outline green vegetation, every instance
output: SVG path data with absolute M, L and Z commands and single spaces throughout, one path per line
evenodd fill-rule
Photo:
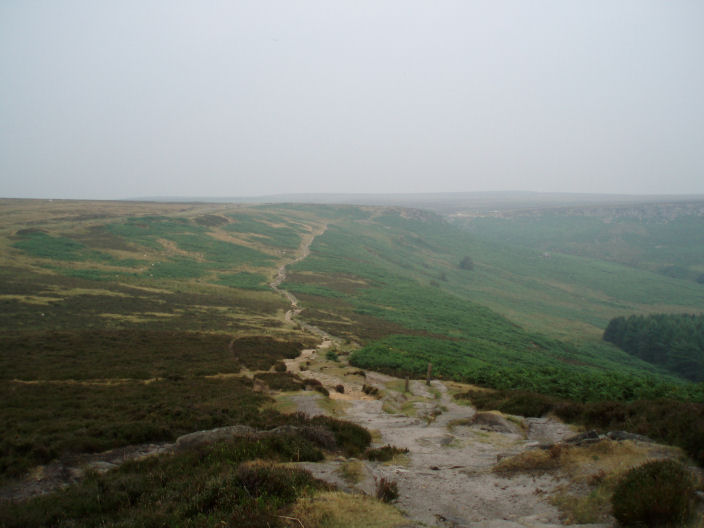
M 21 239 L 13 245 L 16 248 L 22 250 L 35 257 L 59 260 L 72 260 L 80 258 L 85 246 L 80 243 L 65 237 L 53 237 L 40 230 L 24 230 L 17 233 L 17 237 Z
M 554 209 L 509 212 L 500 217 L 487 216 L 468 219 L 460 222 L 471 232 L 487 240 L 501 241 L 505 244 L 537 249 L 542 252 L 555 252 L 610 261 L 655 272 L 674 278 L 695 281 L 701 275 L 704 262 L 704 216 L 697 212 L 675 207 L 670 212 L 653 204 L 620 208 L 616 206 L 596 208 Z
M 355 351 L 350 358 L 351 364 L 367 369 L 383 371 L 393 375 L 422 377 L 426 373 L 428 363 L 432 363 L 434 377 L 467 382 L 500 389 L 522 389 L 579 401 L 590 400 L 672 397 L 682 399 L 703 398 L 697 386 L 681 383 L 676 380 L 624 365 L 619 373 L 608 369 L 609 357 L 589 356 L 566 344 L 552 343 L 551 347 L 543 348 L 533 340 L 533 350 L 506 348 L 499 343 L 474 339 L 447 340 L 409 336 L 391 336 Z
M 228 274 L 220 274 L 219 279 L 214 283 L 235 288 L 257 290 L 268 290 L 267 281 L 266 277 L 260 274 L 247 272 L 238 272 L 240 273 Z
M 0 393 L 3 403 L 0 415 L 5 430 L 0 443 L 0 473 L 4 477 L 17 477 L 38 464 L 43 464 L 68 453 L 97 452 L 116 447 L 149 442 L 174 440 L 177 436 L 198 430 L 236 424 L 263 425 L 269 420 L 258 409 L 267 399 L 251 391 L 251 382 L 245 378 L 210 379 L 188 377 L 183 379 L 167 379 L 150 382 L 116 380 L 112 383 L 22 383 L 7 381 L 0 385 Z
M 282 298 L 272 292 L 258 292 L 198 283 L 190 283 L 186 280 L 165 284 L 153 279 L 149 280 L 126 276 L 120 283 L 114 277 L 108 281 L 98 281 L 56 273 L 38 272 L 14 265 L 0 268 L 0 327 L 8 332 L 21 331 L 57 330 L 62 331 L 70 329 L 141 328 L 146 330 L 235 331 L 255 331 L 261 327 L 274 328 L 281 325 L 275 314 L 286 306 Z
M 257 235 L 257 238 L 266 241 L 269 245 L 286 249 L 294 249 L 298 247 L 301 241 L 300 233 L 301 229 L 300 225 L 283 222 L 281 217 L 276 215 L 267 215 L 253 216 L 250 214 L 230 214 L 229 217 L 234 221 L 225 227 L 227 231 L 251 235 Z
M 404 375 L 423 376 L 430 361 L 435 376 L 499 388 L 531 390 L 530 397 L 501 392 L 501 405 L 529 414 L 549 412 L 592 427 L 627 429 L 681 445 L 696 461 L 704 461 L 702 399 L 702 385 L 689 383 L 600 339 L 603 328 L 618 314 L 701 312 L 704 306 L 704 285 L 577 254 L 545 254 L 539 249 L 505 245 L 477 237 L 429 213 L 407 209 L 323 206 L 238 207 L 227 204 L 50 203 L 4 201 L 0 213 L 0 359 L 0 419 L 5 433 L 0 443 L 0 479 L 9 479 L 58 457 L 148 442 L 167 442 L 196 430 L 238 424 L 264 429 L 286 426 L 273 439 L 246 439 L 130 464 L 103 475 L 91 475 L 73 488 L 0 510 L 0 526 L 174 525 L 215 526 L 222 522 L 244 526 L 282 525 L 281 515 L 304 494 L 323 488 L 307 474 L 253 461 L 317 460 L 324 452 L 381 458 L 394 453 L 391 446 L 367 452 L 372 438 L 364 428 L 329 418 L 279 414 L 265 390 L 327 390 L 318 382 L 289 375 L 283 362 L 311 346 L 310 335 L 283 320 L 288 301 L 265 285 L 281 266 L 295 260 L 303 237 L 326 228 L 313 242 L 310 255 L 293 266 L 283 287 L 294 292 L 304 310 L 301 318 L 343 340 L 330 357 L 342 350 L 356 366 Z M 393 482 L 384 483 L 384 498 L 393 496 Z M 683 261 L 672 263 L 692 271 L 696 266 Z
M 274 366 L 279 359 L 292 359 L 298 356 L 305 346 L 313 344 L 309 341 L 297 342 L 273 339 L 267 336 L 246 336 L 233 339 L 229 346 L 229 351 L 233 359 L 251 370 L 268 370 Z
M 682 527 L 694 514 L 694 479 L 688 470 L 680 464 L 670 460 L 650 462 L 631 470 L 622 480 L 615 489 L 612 500 L 614 518 L 624 527 L 644 526 L 651 527 Z
M 66 237 L 52 236 L 40 230 L 20 230 L 15 237 L 19 240 L 13 244 L 13 248 L 19 249 L 36 258 L 64 261 L 95 261 L 113 266 L 132 267 L 144 264 L 144 261 L 136 259 L 117 259 L 108 253 L 92 250 L 82 243 Z
M 612 319 L 604 332 L 604 340 L 613 343 L 627 352 L 647 362 L 659 365 L 676 374 L 692 381 L 704 381 L 704 315 L 684 314 L 673 315 L 667 314 L 654 314 L 645 316 L 632 315 L 627 318 L 621 317 Z
M 465 270 L 473 270 L 474 268 L 474 263 L 470 256 L 466 256 L 460 261 L 459 268 Z
M 428 213 L 387 210 L 370 221 L 340 224 L 329 222 L 327 231 L 314 242 L 311 256 L 296 265 L 285 287 L 294 291 L 306 308 L 305 319 L 329 332 L 365 345 L 350 356 L 352 365 L 402 375 L 423 375 L 430 361 L 436 376 L 501 388 L 525 389 L 580 400 L 654 398 L 667 396 L 683 399 L 701 396 L 697 389 L 665 374 L 661 370 L 594 339 L 576 343 L 559 340 L 525 329 L 474 301 L 474 283 L 492 274 L 500 278 L 506 276 L 504 269 L 490 269 L 480 261 L 486 254 L 472 249 L 475 268 L 470 275 L 458 268 L 469 246 L 478 247 L 469 236 Z M 610 265 L 619 282 L 628 282 L 632 271 Z M 613 309 L 613 303 L 601 301 L 592 308 L 604 314 Z M 569 281 L 566 270 L 555 269 L 553 280 Z M 614 282 L 613 278 L 599 286 L 602 299 Z M 570 311 L 556 305 L 548 308 L 563 317 Z M 678 302 L 662 284 L 661 294 L 668 296 L 668 302 Z M 446 279 L 432 287 L 429 282 L 439 277 Z M 584 314 L 576 310 L 573 316 L 583 321 Z M 646 294 L 630 292 L 632 299 Z M 664 282 L 668 280 L 652 275 L 653 280 Z M 579 267 L 570 266 L 569 274 Z M 590 288 L 598 284 L 592 279 Z M 539 288 L 539 282 L 529 288 Z
M 239 373 L 241 361 L 228 350 L 229 336 L 223 334 L 138 329 L 66 330 L 25 332 L 9 331 L 0 336 L 0 348 L 4 351 L 0 358 L 0 378 L 8 380 L 66 380 L 131 379 L 146 380 L 156 378 L 170 378 L 192 374 L 207 375 L 223 372 Z M 267 350 L 262 353 L 261 363 L 269 366 Z M 288 356 L 274 354 L 269 357 L 272 365 L 276 358 Z M 297 343 L 291 343 L 290 347 L 297 350 Z M 271 339 L 262 338 L 262 346 Z

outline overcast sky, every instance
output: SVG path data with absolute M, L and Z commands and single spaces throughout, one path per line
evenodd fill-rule
M 509 1 L 379 0 L 127 1 L 0 1 L 0 197 L 121 198 L 144 196 L 244 196 L 299 192 L 416 192 L 509 190 L 623 193 L 704 193 L 704 4 L 701 0 Z

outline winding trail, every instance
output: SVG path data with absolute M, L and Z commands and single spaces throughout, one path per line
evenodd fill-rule
M 543 498 L 565 482 L 550 475 L 515 474 L 509 478 L 492 472 L 492 468 L 500 459 L 535 447 L 538 442 L 548 441 L 556 442 L 574 434 L 568 426 L 550 419 L 530 420 L 513 418 L 521 423 L 514 432 L 468 424 L 476 412 L 472 407 L 455 404 L 443 382 L 435 380 L 428 389 L 422 381 L 410 381 L 409 393 L 393 390 L 400 380 L 377 373 L 367 372 L 367 383 L 381 389 L 384 395 L 379 399 L 353 397 L 347 400 L 347 406 L 341 418 L 357 423 L 376 433 L 375 448 L 388 444 L 408 449 L 408 453 L 389 463 L 362 461 L 363 476 L 358 483 L 348 483 L 341 475 L 341 468 L 349 461 L 339 460 L 300 464 L 319 478 L 332 482 L 347 491 L 374 495 L 377 481 L 384 477 L 397 483 L 400 494 L 396 504 L 416 526 L 499 528 L 551 528 L 562 526 L 558 510 Z M 403 413 L 393 411 L 404 404 L 411 409 Z M 590 525 L 602 528 L 609 525 Z
M 330 482 L 347 491 L 375 495 L 377 480 L 384 478 L 396 481 L 400 495 L 395 504 L 407 515 L 412 526 L 499 528 L 554 528 L 563 526 L 557 509 L 544 498 L 565 482 L 552 475 L 515 474 L 509 478 L 491 471 L 499 459 L 534 448 L 541 443 L 556 443 L 574 434 L 574 430 L 559 421 L 548 418 L 536 419 L 509 416 L 518 426 L 505 429 L 470 424 L 475 408 L 455 403 L 444 381 L 434 380 L 429 387 L 419 380 L 410 380 L 408 393 L 401 389 L 404 381 L 380 373 L 366 372 L 363 378 L 352 369 L 345 373 L 345 368 L 324 359 L 324 351 L 336 343 L 334 337 L 297 319 L 303 311 L 294 295 L 280 286 L 286 278 L 286 265 L 282 265 L 270 287 L 290 300 L 291 308 L 285 315 L 286 321 L 314 334 L 322 340 L 318 347 L 304 350 L 299 357 L 285 361 L 289 372 L 316 379 L 328 389 L 332 400 L 343 400 L 344 406 L 337 416 L 364 426 L 376 435 L 375 448 L 387 444 L 408 449 L 408 453 L 389 462 L 353 461 L 363 467 L 359 482 L 349 482 L 342 477 L 342 467 L 351 462 L 341 458 L 314 463 L 299 463 L 317 477 Z M 322 396 L 311 391 L 289 397 L 299 411 L 312 415 L 329 413 L 319 403 Z M 313 240 L 325 231 L 325 227 L 306 238 L 297 258 L 287 265 L 299 262 L 309 255 Z M 380 390 L 381 397 L 374 398 L 361 391 L 365 384 Z M 606 528 L 608 524 L 592 524 L 579 527 Z M 341 385 L 345 389 L 342 394 L 334 389 Z
M 410 381 L 408 393 L 403 389 L 403 380 L 375 372 L 364 373 L 340 363 L 325 360 L 324 352 L 339 341 L 322 330 L 297 319 L 303 310 L 292 293 L 280 287 L 287 277 L 287 267 L 305 259 L 315 238 L 325 232 L 327 225 L 314 229 L 304 237 L 295 259 L 279 267 L 270 288 L 287 298 L 291 306 L 284 316 L 285 321 L 318 337 L 322 342 L 315 348 L 303 350 L 299 357 L 285 361 L 289 372 L 317 379 L 330 390 L 330 400 L 340 400 L 337 416 L 366 427 L 375 435 L 374 447 L 388 444 L 408 449 L 408 453 L 386 463 L 338 458 L 316 463 L 299 463 L 314 475 L 337 485 L 343 490 L 374 495 L 378 479 L 385 478 L 398 483 L 399 497 L 395 504 L 408 516 L 410 526 L 497 528 L 556 528 L 561 526 L 558 511 L 544 498 L 564 482 L 554 476 L 521 474 L 507 478 L 490 471 L 499 459 L 534 448 L 538 443 L 559 441 L 574 433 L 569 427 L 552 419 L 529 419 L 509 417 L 517 426 L 502 429 L 470 424 L 476 412 L 472 407 L 458 404 L 451 398 L 449 384 L 436 380 L 429 385 L 417 380 Z M 173 451 L 178 442 L 127 447 L 93 455 L 82 455 L 35 469 L 40 472 L 18 486 L 0 492 L 0 498 L 16 500 L 47 492 L 80 479 L 87 468 L 97 471 L 107 471 L 126 461 Z M 307 390 L 291 397 L 298 410 L 310 414 L 328 414 L 331 406 L 319 406 L 321 395 Z M 341 469 L 352 462 L 362 467 L 359 481 L 353 482 L 343 479 Z M 364 385 L 376 388 L 380 396 L 372 397 L 362 391 Z M 607 524 L 571 525 L 607 528 Z M 343 393 L 334 389 L 341 384 Z
M 327 223 L 316 230 L 311 230 L 311 233 L 304 237 L 298 249 L 298 256 L 290 262 L 282 264 L 277 271 L 276 277 L 269 285 L 271 289 L 287 298 L 291 305 L 291 309 L 286 312 L 284 318 L 287 323 L 294 323 L 294 318 L 298 316 L 303 310 L 299 305 L 298 299 L 292 293 L 279 287 L 286 280 L 287 274 L 286 268 L 303 260 L 310 255 L 310 248 L 315 238 L 323 234 L 327 229 Z M 311 332 L 315 327 L 309 325 L 300 324 Z M 315 329 L 314 333 L 321 337 L 321 330 Z M 324 337 L 329 337 L 326 333 Z

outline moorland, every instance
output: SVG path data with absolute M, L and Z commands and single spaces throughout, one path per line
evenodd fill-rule
M 173 454 L 132 461 L 106 472 L 89 471 L 62 491 L 2 505 L 0 526 L 186 525 L 293 526 L 292 514 L 306 497 L 331 495 L 330 486 L 300 468 L 280 463 L 363 456 L 376 441 L 366 429 L 345 419 L 344 405 L 328 400 L 329 417 L 303 416 L 284 403 L 313 385 L 303 369 L 292 372 L 287 363 L 327 339 L 328 355 L 311 365 L 350 380 L 353 372 L 378 372 L 401 378 L 423 378 L 430 363 L 433 377 L 454 388 L 456 401 L 527 417 L 552 414 L 570 422 L 601 430 L 624 429 L 681 447 L 698 465 L 704 463 L 704 385 L 661 362 L 601 339 L 611 320 L 645 314 L 700 314 L 704 308 L 701 208 L 659 205 L 659 213 L 634 215 L 609 205 L 590 215 L 559 209 L 440 215 L 429 211 L 392 206 L 0 200 L 0 376 L 2 436 L 0 447 L 0 478 L 8 490 L 59 459 L 140 444 L 170 443 L 191 432 L 243 424 L 260 433 Z M 358 495 L 334 495 L 338 510 L 368 511 L 388 526 L 402 522 L 382 504 L 360 506 Z M 324 377 L 317 393 L 323 400 L 336 390 Z M 412 409 L 384 400 L 391 415 Z M 386 377 L 381 397 L 399 387 Z M 261 434 L 285 426 L 278 435 Z

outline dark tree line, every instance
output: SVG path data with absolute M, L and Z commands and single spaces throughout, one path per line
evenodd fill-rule
M 693 381 L 704 381 L 704 314 L 655 314 L 646 316 L 634 315 L 627 317 L 618 317 L 611 320 L 604 332 L 603 339 L 616 345 L 628 353 L 649 362 L 663 367 L 680 376 Z

